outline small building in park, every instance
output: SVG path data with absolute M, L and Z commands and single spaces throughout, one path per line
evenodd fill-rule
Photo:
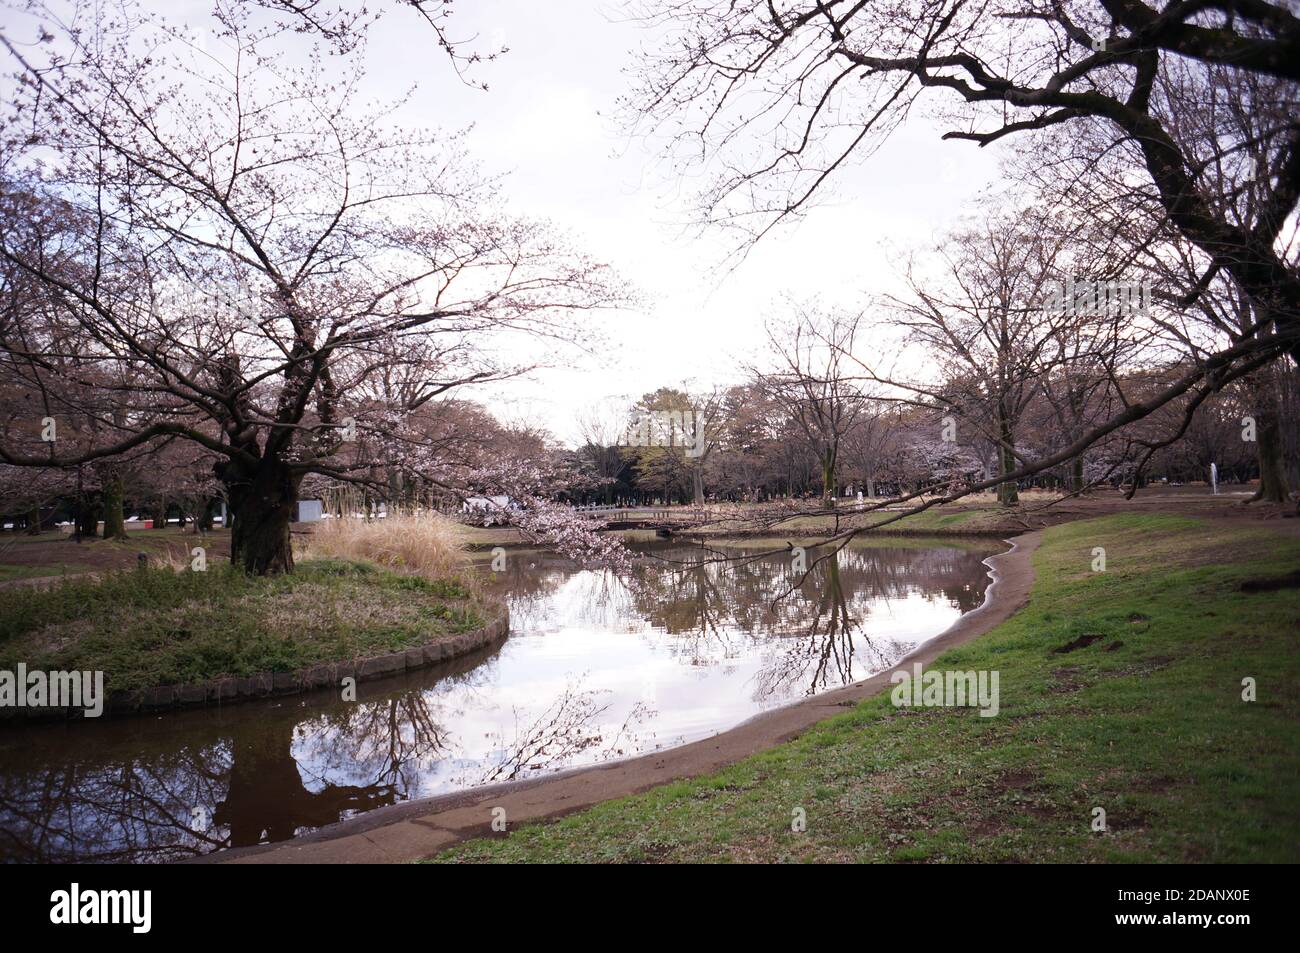
M 293 522 L 312 522 L 321 521 L 323 509 L 321 500 L 300 500 L 295 504 L 293 518 Z

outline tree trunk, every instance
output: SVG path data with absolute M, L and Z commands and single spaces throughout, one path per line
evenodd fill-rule
M 92 538 L 97 535 L 100 512 L 100 504 L 98 500 L 81 500 L 77 505 L 74 515 L 75 529 L 78 535 L 83 538 Z
M 164 529 L 167 527 L 168 503 L 164 497 L 157 505 L 153 522 L 153 529 Z
M 1288 502 L 1289 494 L 1283 458 L 1280 420 L 1276 408 L 1262 407 L 1256 411 L 1256 449 L 1260 475 L 1260 484 L 1251 501 L 1283 503 Z
M 1082 490 L 1084 486 L 1084 459 L 1082 453 L 1079 456 L 1075 457 L 1072 463 L 1072 468 L 1070 489 L 1074 492 L 1078 492 Z
M 1014 437 L 1008 415 L 999 406 L 998 415 L 999 433 L 1001 444 L 998 450 L 999 476 L 1005 476 L 1016 469 L 1014 450 Z M 1018 504 L 1018 491 L 1015 481 L 999 483 L 998 496 L 1000 504 L 1007 506 Z
M 704 485 L 702 469 L 697 467 L 692 473 L 693 493 L 693 501 L 695 505 L 703 505 L 705 501 L 704 494 Z
M 200 533 L 210 532 L 213 528 L 217 505 L 216 501 L 210 500 L 205 503 L 200 516 L 196 522 L 196 527 Z
M 103 498 L 104 539 L 128 539 L 125 528 L 123 508 L 124 486 L 120 476 L 114 476 L 104 481 Z
M 1259 488 L 1249 502 L 1258 501 L 1280 503 L 1288 502 L 1290 489 L 1285 462 L 1280 404 L 1280 381 L 1273 368 L 1267 368 L 1252 375 L 1251 386 L 1256 426 L 1256 453 L 1260 476 Z
M 822 458 L 823 492 L 823 504 L 828 508 L 834 508 L 836 504 L 836 487 L 835 483 L 836 455 L 834 451 L 827 451 Z
M 40 512 L 39 507 L 33 507 L 28 514 L 26 522 L 26 535 L 30 535 L 34 536 L 39 535 L 41 531 L 40 520 Z
M 234 515 L 231 542 L 231 562 L 251 575 L 270 575 L 292 572 L 293 558 L 290 535 L 290 525 L 297 497 L 299 480 L 288 468 L 278 462 L 264 460 L 246 479 L 227 483 L 230 510 Z

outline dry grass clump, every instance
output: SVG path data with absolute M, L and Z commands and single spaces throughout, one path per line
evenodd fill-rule
M 310 539 L 301 555 L 306 558 L 366 559 L 389 568 L 434 579 L 456 574 L 466 563 L 464 530 L 461 525 L 434 511 L 424 510 L 416 512 L 394 513 L 380 519 L 368 520 L 358 516 L 327 519 L 315 524 Z

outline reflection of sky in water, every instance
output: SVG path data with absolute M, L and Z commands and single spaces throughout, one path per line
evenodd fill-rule
M 46 726 L 0 735 L 0 820 L 12 839 L 0 852 L 7 859 L 106 859 L 203 853 L 218 846 L 276 840 L 393 802 L 650 751 L 710 736 L 760 712 L 880 672 L 979 603 L 987 579 L 978 554 L 951 549 L 861 549 L 842 552 L 833 572 L 818 564 L 799 592 L 773 606 L 773 600 L 795 580 L 786 558 L 772 557 L 745 567 L 706 565 L 675 572 L 653 561 L 627 583 L 608 573 L 575 570 L 544 556 L 514 567 L 499 585 L 511 602 L 512 635 L 501 647 L 438 669 L 359 685 L 357 704 L 319 693 L 263 703 L 77 726 Z M 660 549 L 678 557 L 690 550 Z M 190 833 L 197 812 L 200 834 Z

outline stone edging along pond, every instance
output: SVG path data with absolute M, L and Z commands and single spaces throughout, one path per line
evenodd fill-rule
M 396 652 L 364 658 L 320 663 L 290 672 L 268 672 L 247 676 L 230 676 L 181 685 L 163 686 L 109 694 L 104 706 L 104 716 L 115 716 L 234 703 L 250 700 L 291 695 L 313 690 L 340 687 L 342 678 L 353 677 L 359 683 L 428 667 L 465 655 L 503 640 L 509 633 L 509 616 L 505 603 L 488 603 L 488 611 L 495 611 L 495 617 L 481 628 Z M 83 708 L 64 708 L 0 707 L 0 722 L 12 720 L 37 721 L 70 719 L 91 721 L 99 719 L 84 719 Z

